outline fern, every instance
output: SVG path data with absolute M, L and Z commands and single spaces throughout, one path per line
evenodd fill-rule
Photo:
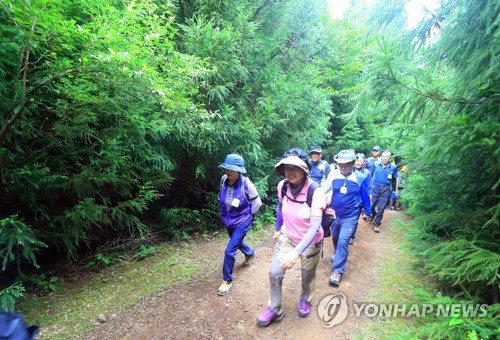
M 30 262 L 37 268 L 36 255 L 40 250 L 40 248 L 47 247 L 47 245 L 37 239 L 32 228 L 31 228 L 23 222 L 19 220 L 17 215 L 13 215 L 0 221 L 0 259 L 2 262 L 2 271 L 5 270 L 8 263 L 13 262 L 20 268 L 20 261 L 24 259 Z

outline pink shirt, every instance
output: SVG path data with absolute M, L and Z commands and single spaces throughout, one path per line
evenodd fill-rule
M 281 189 L 285 180 L 280 181 L 277 188 L 279 200 L 282 204 L 283 225 L 281 231 L 287 235 L 294 243 L 299 243 L 310 228 L 310 216 L 317 216 L 321 218 L 323 209 L 325 204 L 324 196 L 322 190 L 315 190 L 312 200 L 311 209 L 305 202 L 307 197 L 307 191 L 312 181 L 309 177 L 307 181 L 298 195 L 294 199 L 304 203 L 294 202 L 287 198 L 293 196 L 290 189 L 291 184 L 288 183 L 286 195 L 289 197 L 281 197 Z M 312 245 L 320 242 L 323 238 L 323 229 L 320 227 L 318 232 L 312 241 Z

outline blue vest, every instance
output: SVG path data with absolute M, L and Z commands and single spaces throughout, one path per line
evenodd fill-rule
M 243 175 L 240 174 L 239 179 L 231 186 L 234 190 L 231 202 L 238 202 L 238 206 L 231 205 L 228 210 L 226 202 L 227 187 L 229 186 L 228 181 L 224 176 L 219 197 L 219 203 L 220 217 L 227 228 L 234 228 L 242 225 L 246 225 L 252 221 L 253 217 L 251 214 L 251 204 L 246 192 L 246 180 Z

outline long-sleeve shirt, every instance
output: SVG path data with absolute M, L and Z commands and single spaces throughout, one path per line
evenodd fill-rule
M 365 215 L 371 215 L 371 205 L 369 191 L 370 181 L 365 175 L 358 171 L 354 171 L 345 176 L 338 170 L 336 171 L 332 171 L 330 178 L 331 180 L 327 184 L 331 193 L 331 202 L 330 207 L 334 210 L 337 217 L 345 218 L 358 216 L 360 206 L 364 207 Z
M 379 184 L 390 185 L 393 179 L 397 181 L 398 176 L 398 169 L 394 164 L 390 163 L 384 166 L 382 162 L 378 162 L 373 165 L 370 170 L 373 175 L 373 184 Z M 396 183 L 396 188 L 392 188 L 396 191 L 397 185 Z
M 288 185 L 285 197 L 281 197 L 281 189 L 284 183 L 284 180 L 278 184 L 278 194 L 279 202 L 278 209 L 282 209 L 277 213 L 282 215 L 283 225 L 277 226 L 276 230 L 280 230 L 288 236 L 293 242 L 298 244 L 295 248 L 298 254 L 302 254 L 305 249 L 311 244 L 315 244 L 319 242 L 323 239 L 323 230 L 321 226 L 322 209 L 324 208 L 324 198 L 322 190 L 319 187 L 315 190 L 312 198 L 311 207 L 308 206 L 306 202 L 308 189 L 313 179 L 307 178 L 306 183 L 296 197 L 292 196 L 290 184 Z M 293 200 L 288 198 L 293 197 Z

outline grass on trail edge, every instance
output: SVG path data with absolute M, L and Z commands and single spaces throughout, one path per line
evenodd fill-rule
M 405 234 L 411 226 L 404 223 L 395 217 L 392 222 L 392 227 L 389 240 L 382 254 L 381 264 L 377 280 L 378 284 L 378 288 L 372 291 L 367 297 L 367 301 L 377 304 L 397 304 L 401 306 L 403 304 L 410 305 L 419 302 L 415 294 L 415 290 L 432 290 L 432 284 L 423 281 L 422 276 L 415 264 L 416 260 L 410 252 L 408 243 L 405 239 Z M 367 330 L 363 333 L 363 338 L 389 338 L 402 339 L 406 337 L 411 337 L 415 335 L 417 325 L 414 319 L 407 319 L 399 317 L 383 318 L 377 317 L 370 322 Z
M 170 244 L 163 244 L 158 246 L 153 254 L 139 261 L 133 262 L 124 262 L 118 265 L 105 268 L 97 273 L 87 273 L 72 280 L 63 280 L 57 284 L 56 292 L 37 295 L 27 293 L 24 300 L 18 304 L 17 309 L 24 317 L 28 324 L 36 324 L 41 326 L 40 338 L 61 339 L 80 337 L 86 331 L 93 328 L 98 322 L 99 315 L 104 315 L 108 319 L 114 314 L 137 303 L 143 303 L 147 298 L 151 298 L 170 285 L 185 282 L 194 276 L 207 271 L 207 265 L 210 273 L 217 269 L 221 264 L 223 253 L 211 255 L 221 259 L 221 261 L 205 261 L 199 257 L 204 254 L 196 254 L 199 241 Z M 251 230 L 247 236 L 248 241 L 256 243 L 263 239 L 269 237 L 269 230 L 264 229 L 259 231 Z M 219 232 L 219 236 L 207 242 L 227 242 L 227 235 Z

